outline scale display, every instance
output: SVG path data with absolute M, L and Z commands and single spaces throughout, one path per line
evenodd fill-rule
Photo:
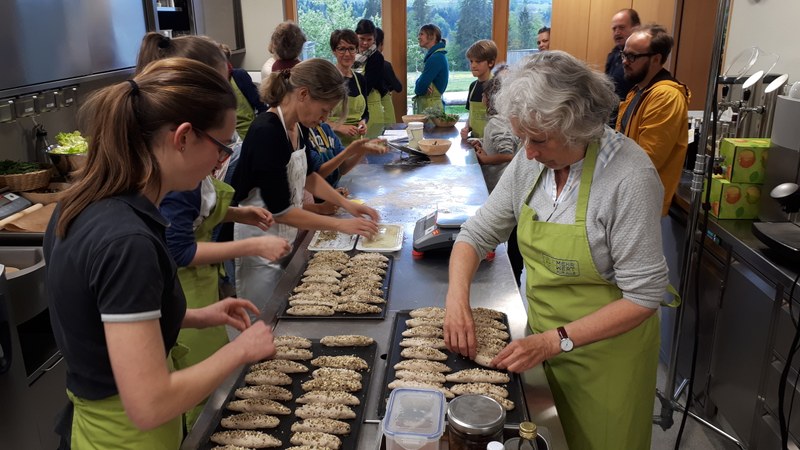
M 451 211 L 443 209 L 438 209 L 420 219 L 416 222 L 413 238 L 413 254 L 418 257 L 427 251 L 452 248 L 459 233 L 461 225 L 472 215 L 464 211 Z

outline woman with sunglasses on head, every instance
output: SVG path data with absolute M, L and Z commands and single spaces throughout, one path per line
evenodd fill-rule
M 234 134 L 236 101 L 229 84 L 207 65 L 184 58 L 172 58 L 150 64 L 131 80 L 96 91 L 81 109 L 87 120 L 88 160 L 82 178 L 65 192 L 49 224 L 44 241 L 49 309 L 57 344 L 68 365 L 67 388 L 74 411 L 70 427 L 71 439 L 65 443 L 74 449 L 178 449 L 182 439 L 181 415 L 210 394 L 222 381 L 243 364 L 260 360 L 274 354 L 271 329 L 262 322 L 251 324 L 247 312 L 258 312 L 247 300 L 228 299 L 200 309 L 188 309 L 164 237 L 167 222 L 156 209 L 166 192 L 192 189 L 219 164 L 220 149 L 207 135 L 221 141 Z M 243 332 L 239 337 L 204 361 L 188 369 L 171 371 L 169 355 L 181 328 L 200 328 L 230 324 Z
M 329 43 L 336 60 L 336 67 L 346 81 L 348 92 L 348 101 L 344 109 L 345 103 L 338 105 L 329 115 L 327 121 L 338 135 L 345 146 L 366 134 L 369 117 L 368 98 L 369 90 L 366 79 L 363 75 L 356 73 L 353 69 L 359 46 L 359 39 L 354 31 L 346 29 L 332 31 Z
M 159 206 L 160 212 L 171 224 L 165 231 L 169 251 L 179 268 L 178 275 L 189 308 L 198 308 L 208 306 L 220 300 L 220 284 L 221 263 L 239 256 L 255 255 L 275 260 L 289 252 L 289 245 L 285 240 L 272 236 L 265 236 L 239 241 L 214 242 L 213 233 L 219 224 L 225 222 L 243 222 L 267 229 L 272 223 L 272 216 L 266 209 L 254 207 L 229 207 L 233 196 L 233 188 L 209 173 L 194 189 L 167 193 Z M 171 56 L 185 56 L 206 64 L 228 80 L 228 60 L 221 47 L 214 41 L 204 36 L 187 36 L 171 39 L 156 33 L 150 33 L 143 39 L 137 67 L 139 72 L 153 60 Z M 176 368 L 181 369 L 203 361 L 230 341 L 225 326 L 200 329 L 187 329 L 180 332 L 178 342 L 183 350 L 172 353 Z M 235 134 L 219 139 L 200 129 L 196 132 L 219 148 L 218 168 L 226 165 L 241 142 Z M 204 401 L 185 414 L 185 428 L 190 429 L 203 409 Z
M 260 206 L 272 211 L 276 224 L 266 231 L 256 227 L 237 223 L 234 227 L 234 240 L 267 234 L 279 236 L 293 243 L 300 228 L 308 230 L 331 230 L 371 237 L 377 232 L 378 213 L 371 208 L 347 200 L 314 171 L 310 145 L 304 145 L 308 138 L 308 131 L 326 120 L 331 110 L 339 104 L 346 110 L 348 102 L 344 78 L 332 63 L 315 57 L 300 63 L 291 69 L 271 74 L 261 85 L 261 98 L 271 106 L 269 110 L 255 119 L 243 144 L 241 158 L 233 177 L 233 185 L 236 189 L 234 200 L 240 205 Z M 262 307 L 272 295 L 274 288 L 283 272 L 279 261 L 273 262 L 261 257 L 243 257 L 236 260 L 236 290 L 239 297 L 249 298 Z M 354 216 L 350 220 L 321 215 L 302 209 L 304 188 L 316 197 L 341 207 Z

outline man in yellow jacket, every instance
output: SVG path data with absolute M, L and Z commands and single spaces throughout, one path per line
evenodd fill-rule
M 689 88 L 676 80 L 663 66 L 673 46 L 673 38 L 660 25 L 646 25 L 635 30 L 628 39 L 621 54 L 625 78 L 634 85 L 621 103 L 616 125 L 616 129 L 635 141 L 647 152 L 656 168 L 664 188 L 665 194 L 662 209 L 662 216 L 666 216 L 673 196 L 678 186 L 688 144 L 688 105 L 690 94 Z

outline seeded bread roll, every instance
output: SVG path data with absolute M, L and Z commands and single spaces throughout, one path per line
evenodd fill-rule
M 298 360 L 308 360 L 312 358 L 313 354 L 310 350 L 306 349 L 293 348 L 280 346 L 275 346 L 276 353 L 273 359 Z
M 275 386 L 280 385 L 292 385 L 292 380 L 290 376 L 284 373 L 269 369 L 261 370 L 251 371 L 245 375 L 245 382 L 252 385 L 271 385 Z
M 354 419 L 356 416 L 355 412 L 347 405 L 332 403 L 311 403 L 303 405 L 295 409 L 295 415 L 301 419 L 316 418 L 345 419 Z
M 357 271 L 352 273 L 346 277 L 343 281 L 352 281 L 356 280 L 361 281 L 377 282 L 379 283 L 383 281 L 384 277 L 380 275 L 363 271 Z
M 312 297 L 308 298 L 289 300 L 289 307 L 302 306 L 321 306 L 329 308 L 334 308 L 339 302 L 334 299 L 331 299 L 323 297 Z
M 359 295 L 380 296 L 383 297 L 383 290 L 378 288 L 373 288 L 361 286 L 356 286 L 345 289 L 341 293 L 342 296 Z
M 394 370 L 430 371 L 443 373 L 452 372 L 451 368 L 442 362 L 418 359 L 406 359 L 408 360 L 403 360 L 394 365 Z
M 347 267 L 341 270 L 341 275 L 348 275 L 366 273 L 380 275 L 385 275 L 386 271 L 385 269 L 376 266 L 362 265 L 354 265 L 356 266 Z
M 439 372 L 418 370 L 399 370 L 395 372 L 395 377 L 399 379 L 418 381 L 430 383 L 445 383 L 446 379 L 445 375 Z
M 287 415 L 291 413 L 290 409 L 284 405 L 273 400 L 258 398 L 252 398 L 248 399 L 236 400 L 227 403 L 227 409 L 239 412 L 248 412 L 270 414 Z
M 499 403 L 500 403 L 503 408 L 507 411 L 513 410 L 515 406 L 514 402 L 506 398 L 501 397 L 493 394 L 483 394 L 493 399 Z
M 327 377 L 325 378 L 314 378 L 301 384 L 301 388 L 305 391 L 341 391 L 356 392 L 361 390 L 362 386 L 361 381 L 345 378 Z
M 473 361 L 477 364 L 484 367 L 491 368 L 495 368 L 490 364 L 496 354 L 484 353 L 477 353 Z
M 324 276 L 329 277 L 340 278 L 343 276 L 338 271 L 329 269 L 320 268 L 316 268 L 312 267 L 307 268 L 303 275 L 306 276 Z
M 282 346 L 294 348 L 302 348 L 306 349 L 311 348 L 312 342 L 308 339 L 303 337 L 297 336 L 275 336 L 273 342 L 274 346 Z
M 254 386 L 247 386 L 236 389 L 235 394 L 237 398 L 266 398 L 272 400 L 276 400 L 287 401 L 292 399 L 293 395 L 289 390 L 278 386 L 270 385 L 258 385 Z
M 443 361 L 447 360 L 447 355 L 437 349 L 424 347 L 410 347 L 402 349 L 401 354 L 402 358 L 415 359 L 421 359 L 439 361 Z
M 340 282 L 339 278 L 337 277 L 322 275 L 310 275 L 312 276 L 307 276 L 301 279 L 302 284 L 312 283 L 333 284 L 339 284 Z
M 413 338 L 405 338 L 400 341 L 399 345 L 402 347 L 428 347 L 438 349 L 445 349 L 446 347 L 444 339 L 440 338 L 411 337 Z
M 443 337 L 443 329 L 439 327 L 432 326 L 426 325 L 418 326 L 406 329 L 402 333 L 402 337 L 426 337 L 439 338 Z
M 389 258 L 379 253 L 369 252 L 364 252 L 356 255 L 349 259 L 352 261 L 359 261 L 364 260 L 371 261 L 375 261 L 388 262 Z
M 488 383 L 465 383 L 463 384 L 454 384 L 450 389 L 455 395 L 474 394 L 492 394 L 504 398 L 508 398 L 508 391 L 504 388 Z
M 308 263 L 307 270 L 326 270 L 341 271 L 347 268 L 346 263 L 341 263 L 333 261 L 317 261 L 313 260 Z
M 424 318 L 420 317 L 418 318 L 414 318 L 406 320 L 407 327 L 430 326 L 441 328 L 443 327 L 443 322 L 444 322 L 442 318 Z
M 351 428 L 349 424 L 345 422 L 333 419 L 323 418 L 310 418 L 291 424 L 291 432 L 320 432 L 338 435 L 345 435 L 350 433 Z
M 505 314 L 499 311 L 493 309 L 481 307 L 472 308 L 472 314 L 476 317 L 481 316 L 493 319 L 502 321 L 505 316 Z
M 360 400 L 351 393 L 343 391 L 311 391 L 302 395 L 294 401 L 299 404 L 324 403 L 332 403 L 355 406 L 360 404 Z
M 290 439 L 290 443 L 297 445 L 312 445 L 325 447 L 337 450 L 341 447 L 341 441 L 337 436 L 327 433 L 313 431 L 313 432 L 295 432 Z
M 359 278 L 348 277 L 340 283 L 340 289 L 345 290 L 351 288 L 375 289 L 379 289 L 382 287 L 382 283 L 379 279 L 378 281 Z
M 510 336 L 506 331 L 484 326 L 476 326 L 475 331 L 477 337 L 490 337 L 507 341 Z
M 293 289 L 293 293 L 313 292 L 328 293 L 339 293 L 341 290 L 339 284 L 315 283 L 305 283 L 300 285 L 299 285 Z
M 287 450 L 332 450 L 328 447 L 325 447 L 313 445 L 301 445 L 297 446 L 291 446 L 286 449 Z
M 361 335 L 333 335 L 323 337 L 320 341 L 322 345 L 330 347 L 359 346 L 368 346 L 375 342 L 373 338 Z
M 442 392 L 446 399 L 453 399 L 456 395 L 448 389 L 437 383 L 428 383 L 417 381 L 396 379 L 388 384 L 388 389 L 404 388 L 427 389 L 433 389 Z
M 311 361 L 311 364 L 318 367 L 325 367 L 342 368 L 354 370 L 366 370 L 369 366 L 365 360 L 355 355 L 343 355 L 341 356 L 321 356 L 316 358 Z
M 277 417 L 271 415 L 255 413 L 241 413 L 222 418 L 220 424 L 221 422 L 222 427 L 230 429 L 253 429 L 274 428 L 278 426 L 280 421 Z
M 215 433 L 210 436 L 211 441 L 218 444 L 222 444 L 235 445 L 252 448 L 269 448 L 282 446 L 282 442 L 269 434 L 253 430 L 235 430 L 231 431 L 224 431 Z
M 332 316 L 335 312 L 333 308 L 327 306 L 317 305 L 296 305 L 286 309 L 286 313 L 290 315 L 301 316 Z
M 338 251 L 323 251 L 315 253 L 311 261 L 335 261 L 346 262 L 350 260 L 350 257 L 345 252 L 336 250 Z
M 507 326 L 498 320 L 493 319 L 488 317 L 478 316 L 473 316 L 474 325 L 477 327 L 483 327 L 483 326 L 505 331 L 507 330 Z
M 273 359 L 254 364 L 250 367 L 250 371 L 270 369 L 285 373 L 304 373 L 309 371 L 308 367 L 300 363 L 294 361 L 283 359 Z
M 443 319 L 445 315 L 445 311 L 444 308 L 438 307 L 422 307 L 410 311 L 409 315 L 413 318 L 428 318 Z
M 507 373 L 494 370 L 479 369 L 466 369 L 447 375 L 445 379 L 449 382 L 466 383 L 477 383 L 481 382 L 486 383 L 500 384 L 510 382 L 510 378 Z
M 382 311 L 381 307 L 366 303 L 352 302 L 347 302 L 343 303 L 340 303 L 334 307 L 334 311 L 339 312 L 345 312 L 353 314 L 376 314 Z
M 217 446 L 212 448 L 211 450 L 252 450 L 251 448 L 234 445 L 224 445 L 222 446 Z
M 377 295 L 361 294 L 349 294 L 340 296 L 341 302 L 352 302 L 374 304 L 385 304 L 386 300 L 382 297 Z
M 360 381 L 362 380 L 362 376 L 359 372 L 349 369 L 324 367 L 316 369 L 312 372 L 312 378 L 333 378 L 348 379 Z

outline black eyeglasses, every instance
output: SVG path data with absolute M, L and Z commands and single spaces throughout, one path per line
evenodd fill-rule
M 357 51 L 356 47 L 337 47 L 335 50 L 339 53 L 343 54 L 345 53 L 349 53 L 353 54 Z
M 226 161 L 233 153 L 237 142 L 226 144 L 222 142 L 210 135 L 206 132 L 198 128 L 194 128 L 195 132 L 205 137 L 215 144 L 218 148 L 218 162 L 221 163 Z
M 656 55 L 657 53 L 652 52 L 636 54 L 637 53 L 632 53 L 622 52 L 620 54 L 622 61 L 629 61 L 630 63 L 634 63 L 638 58 L 643 57 L 648 57 Z

